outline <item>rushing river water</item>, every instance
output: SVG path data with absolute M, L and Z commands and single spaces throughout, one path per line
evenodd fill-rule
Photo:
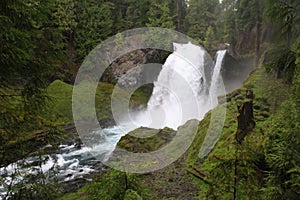
M 18 161 L 0 169 L 0 174 L 4 181 L 3 185 L 0 185 L 0 198 L 6 195 L 5 185 L 7 186 L 16 184 L 27 179 L 31 176 L 39 173 L 43 173 L 48 181 L 52 181 L 54 178 L 61 182 L 66 182 L 78 178 L 82 178 L 91 173 L 101 170 L 103 166 L 100 160 L 95 159 L 95 155 L 98 155 L 104 159 L 114 150 L 115 146 L 124 133 L 124 128 L 122 129 L 116 126 L 116 127 L 107 128 L 98 132 L 96 130 L 94 134 L 100 134 L 103 139 L 101 143 L 92 148 L 88 148 L 83 145 L 77 144 L 68 145 L 64 144 L 59 145 L 59 149 L 47 155 L 39 156 L 31 156 L 23 160 Z M 50 145 L 44 147 L 44 149 L 51 149 Z

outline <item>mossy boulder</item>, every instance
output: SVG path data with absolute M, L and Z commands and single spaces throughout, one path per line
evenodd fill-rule
M 160 130 L 154 129 L 152 129 L 144 127 L 141 127 L 133 131 L 122 137 L 117 146 L 118 147 L 125 150 L 136 153 L 144 153 L 151 152 L 157 150 L 162 147 L 168 143 L 172 140 L 176 133 L 177 132 L 169 128 L 159 129 Z

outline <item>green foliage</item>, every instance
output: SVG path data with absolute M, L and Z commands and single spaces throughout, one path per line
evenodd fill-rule
M 296 54 L 292 51 L 288 49 L 284 49 L 282 50 L 278 50 L 274 52 L 273 53 L 274 60 L 273 60 L 266 65 L 266 68 L 268 72 L 273 71 L 276 73 L 276 77 L 279 78 L 283 78 L 289 82 L 290 83 L 291 83 L 293 79 L 296 66 L 295 61 L 296 63 Z
M 89 194 L 89 198 L 92 199 L 101 199 L 106 200 L 117 199 L 123 199 L 126 189 L 126 174 L 124 173 L 113 170 L 112 170 L 108 173 L 103 175 L 101 182 L 94 184 L 87 188 L 87 193 Z
M 209 50 L 211 49 L 213 44 L 215 40 L 215 36 L 213 28 L 210 26 L 207 31 L 206 34 L 204 45 L 205 48 Z
M 294 74 L 293 81 L 294 92 L 297 99 L 300 99 L 300 37 L 298 37 L 298 38 L 292 47 L 292 51 L 295 52 L 296 56 L 295 66 L 295 70 Z
M 300 172 L 300 136 L 299 132 L 300 128 L 300 118 L 299 111 L 300 111 L 298 103 L 294 102 L 293 100 L 289 100 L 283 104 L 280 112 L 275 116 L 271 119 L 267 125 L 267 131 L 268 139 L 266 143 L 265 152 L 266 159 L 271 169 L 268 176 L 267 181 L 267 186 L 265 189 L 267 199 L 298 199 L 300 196 L 300 178 L 299 180 Z
M 300 5 L 298 1 L 290 0 L 286 1 L 272 0 L 267 0 L 267 6 L 266 13 L 270 21 L 276 25 L 276 28 L 280 30 L 280 34 L 276 34 L 276 46 L 282 49 L 282 50 L 274 52 L 278 52 L 267 66 L 268 68 L 276 71 L 278 77 L 284 77 L 290 84 L 293 80 L 294 75 L 296 71 L 296 61 L 298 56 L 296 52 L 297 52 L 297 46 L 299 42 L 297 42 L 297 38 L 299 34 L 299 13 L 300 13 L 299 9 Z M 294 40 L 296 44 L 291 49 L 291 44 Z M 281 47 L 283 44 L 285 45 L 283 49 Z
M 114 42 L 116 43 L 117 50 L 121 50 L 123 42 L 124 42 L 124 38 L 122 34 L 121 33 L 117 33 L 119 34 L 116 34 Z
M 72 37 L 75 30 L 77 26 L 76 16 L 75 1 L 76 0 L 62 0 L 64 1 L 59 0 L 55 0 L 55 8 L 56 8 L 53 14 L 55 24 L 58 28 L 60 30 L 70 39 Z
M 128 134 L 122 137 L 118 144 L 118 147 L 127 151 L 133 152 L 136 153 L 143 153 L 152 152 L 158 150 L 162 147 L 170 142 L 175 135 L 174 130 L 168 128 L 160 129 L 161 130 L 145 128 L 142 127 L 132 131 Z M 147 136 L 144 139 L 143 136 Z
M 237 10 L 236 17 L 237 29 L 240 31 L 247 32 L 251 30 L 256 24 L 257 18 L 256 14 L 259 8 L 257 6 L 257 1 L 259 0 L 238 0 L 237 3 Z
M 165 28 L 174 29 L 175 27 L 172 20 L 172 16 L 170 16 L 171 13 L 167 3 L 166 1 L 159 3 L 155 1 L 152 1 L 150 5 L 150 8 L 147 14 L 148 14 L 148 22 L 146 25 L 149 27 L 158 27 Z
M 126 190 L 126 191 L 125 195 L 124 200 L 142 200 L 142 198 L 136 191 L 132 190 Z
M 48 27 L 49 20 L 49 14 L 51 11 L 51 5 L 47 0 L 36 4 L 29 0 L 21 1 L 15 1 L 5 0 L 1 2 L 0 13 L 0 41 L 1 45 L 0 50 L 0 103 L 0 155 L 2 159 L 4 144 L 11 140 L 21 137 L 26 137 L 30 132 L 46 126 L 52 126 L 52 122 L 47 121 L 41 117 L 40 113 L 44 106 L 47 96 L 44 91 L 47 84 L 47 78 L 52 71 L 56 63 L 55 58 L 59 55 L 55 51 L 56 38 L 54 37 L 56 32 L 52 27 Z
M 292 40 L 296 39 L 296 37 L 298 37 L 300 29 L 299 23 L 300 17 L 300 4 L 298 0 L 268 0 L 267 3 L 268 3 L 267 12 L 266 10 L 267 15 L 271 21 L 277 25 L 277 32 L 280 32 L 280 34 L 275 34 L 285 41 L 286 41 L 287 46 L 289 47 Z
M 206 34 L 209 27 L 215 28 L 216 26 L 216 21 L 219 9 L 219 1 L 217 0 L 193 0 L 189 1 L 189 6 L 187 10 L 187 15 L 185 20 L 186 22 L 186 26 L 188 35 L 194 39 L 200 41 L 198 40 L 204 41 L 205 39 Z
M 274 63 L 276 68 L 274 69 L 287 69 L 290 71 L 283 71 L 283 77 L 287 76 L 290 84 L 291 82 L 294 93 L 290 94 L 289 99 L 282 104 L 279 112 L 268 121 L 265 128 L 268 136 L 268 139 L 266 143 L 265 152 L 266 160 L 270 168 L 267 178 L 267 185 L 264 189 L 266 199 L 298 199 L 300 196 L 299 192 L 300 180 L 300 172 L 299 145 L 300 141 L 299 132 L 300 128 L 299 101 L 299 60 L 300 56 L 299 51 L 299 39 L 297 39 L 291 50 L 287 49 L 279 54 L 279 59 L 275 59 Z
M 265 151 L 265 142 L 267 139 L 265 132 L 269 128 L 264 128 L 266 119 L 270 116 L 270 108 L 273 107 L 277 111 L 279 106 L 274 104 L 281 104 L 284 100 L 288 99 L 289 91 L 289 85 L 283 83 L 279 80 L 273 78 L 265 72 L 261 66 L 251 75 L 242 88 L 227 95 L 228 101 L 225 103 L 227 108 L 226 118 L 221 137 L 211 153 L 204 159 L 199 159 L 198 154 L 209 125 L 211 116 L 209 112 L 201 122 L 200 121 L 198 132 L 193 143 L 189 149 L 185 162 L 189 166 L 192 171 L 195 167 L 201 170 L 204 175 L 205 182 L 200 179 L 197 181 L 200 187 L 201 191 L 199 199 L 234 199 L 234 190 L 236 187 L 236 199 L 263 199 L 263 192 L 260 191 L 264 186 L 265 178 L 265 174 L 262 172 L 266 170 Z M 240 146 L 235 139 L 235 134 L 237 130 L 237 106 L 241 104 L 245 99 L 245 93 L 250 87 L 254 92 L 254 116 L 256 124 L 256 128 L 246 136 L 245 140 Z M 233 181 L 236 176 L 238 182 Z
M 286 1 L 272 0 L 268 0 L 267 8 L 266 13 L 269 18 L 277 27 L 277 29 L 281 29 L 280 34 L 276 34 L 276 46 L 278 50 L 274 50 L 274 54 L 270 62 L 267 63 L 267 70 L 271 71 L 271 70 L 275 71 L 278 78 L 284 78 L 288 83 L 293 83 L 295 92 L 297 95 L 299 88 L 299 57 L 300 59 L 299 48 L 300 50 L 299 43 L 300 45 L 299 38 L 300 28 L 298 23 L 300 19 L 299 17 L 300 10 L 299 12 L 300 5 L 298 1 L 290 0 Z M 295 43 L 292 46 L 291 43 Z
M 138 1 L 132 0 L 127 0 L 124 2 L 127 2 L 125 14 L 125 22 L 123 22 L 127 24 L 127 27 L 125 27 L 129 29 L 132 28 L 137 28 L 146 26 L 146 24 L 148 21 L 148 17 L 147 12 L 148 12 L 150 8 L 150 4 L 151 0 L 142 0 Z
M 47 105 L 51 110 L 47 110 L 43 113 L 47 119 L 56 118 L 57 123 L 64 124 L 68 124 L 73 123 L 72 104 L 72 94 L 73 86 L 57 80 L 51 83 L 47 89 L 47 92 L 50 98 Z M 110 107 L 110 97 L 113 90 L 113 85 L 102 83 L 98 87 L 96 93 L 95 102 L 96 100 L 96 110 L 99 120 L 107 119 L 108 120 L 112 118 Z M 81 97 L 83 102 L 85 99 L 85 92 L 89 91 L 88 86 L 84 85 L 76 86 L 82 88 L 82 93 Z M 83 110 L 84 113 L 87 113 L 87 110 Z M 82 109 L 88 109 L 87 107 Z
M 175 29 L 175 26 L 172 20 L 172 16 L 170 16 L 171 12 L 168 6 L 167 2 L 152 1 L 150 5 L 151 5 L 149 10 L 147 13 L 148 17 L 148 21 L 146 24 L 147 27 L 158 27 L 171 29 Z M 150 29 L 145 35 L 146 39 L 145 37 L 146 44 L 150 46 L 154 46 L 157 48 L 165 49 L 171 47 L 172 43 L 171 43 L 173 38 L 170 38 L 170 37 L 167 30 L 161 29 L 160 30 L 154 29 Z
M 121 200 L 126 199 L 139 200 L 141 199 L 136 190 L 137 186 L 136 185 L 136 181 L 134 176 L 126 173 L 111 169 L 107 172 L 101 175 L 101 180 L 90 184 L 88 184 L 75 193 L 68 194 L 59 199 L 62 200 L 73 200 L 77 199 L 86 200 L 95 200 L 99 199 L 104 200 Z
M 148 101 L 150 98 L 152 94 L 154 85 L 152 84 L 146 84 L 136 90 L 132 95 L 130 99 L 130 103 L 129 107 L 134 109 L 136 107 L 141 105 L 145 107 L 147 106 Z
M 52 118 L 56 118 L 57 123 L 61 123 L 62 124 L 67 123 L 71 123 L 72 121 L 72 113 L 71 109 L 72 104 L 71 100 L 72 92 L 73 87 L 70 85 L 58 80 L 56 80 L 48 86 L 46 90 L 50 98 L 47 106 L 52 109 L 50 110 L 45 109 L 44 116 L 50 119 Z
M 69 124 L 73 123 L 72 104 L 72 94 L 73 86 L 65 83 L 59 80 L 56 80 L 49 85 L 46 90 L 49 97 L 46 107 L 48 107 L 42 114 L 47 120 L 55 119 L 56 123 L 61 124 Z M 95 106 L 97 116 L 100 121 L 112 121 L 113 117 L 111 111 L 111 95 L 115 86 L 105 83 L 99 83 L 98 87 L 97 87 L 95 99 L 96 107 Z M 143 105 L 145 106 L 149 98 L 152 93 L 152 85 L 149 87 L 143 87 L 134 92 L 131 98 L 130 103 L 132 107 Z M 81 84 L 75 87 L 80 87 L 82 94 L 79 98 L 82 98 L 82 102 L 86 101 L 85 100 L 85 93 L 90 91 L 88 85 Z M 87 113 L 87 108 L 82 108 L 82 114 Z
M 78 23 L 77 28 L 75 32 L 75 44 L 78 56 L 81 61 L 87 56 L 89 52 L 104 40 L 108 38 L 111 35 L 112 31 L 113 20 L 112 19 L 111 4 L 107 2 L 103 2 L 95 0 L 90 0 L 88 1 L 78 2 L 77 19 Z
M 236 0 L 223 0 L 221 3 L 221 9 L 222 11 L 218 19 L 217 25 L 218 39 L 219 37 L 221 41 L 234 45 L 236 26 Z

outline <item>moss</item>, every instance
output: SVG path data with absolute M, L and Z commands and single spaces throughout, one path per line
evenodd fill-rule
M 142 200 L 142 198 L 136 191 L 129 189 L 128 191 L 127 189 L 125 195 L 124 200 Z
M 119 148 L 124 149 L 131 152 L 137 153 L 142 153 L 151 152 L 157 150 L 163 146 L 170 142 L 175 135 L 176 132 L 173 130 L 168 128 L 160 129 L 161 130 L 152 129 L 141 127 L 129 133 L 121 138 L 117 145 Z
M 105 200 L 122 200 L 125 194 L 126 190 L 126 180 L 125 176 L 127 176 L 125 173 L 114 170 L 109 170 L 109 171 L 102 175 L 100 180 L 98 180 L 92 183 L 86 185 L 82 188 L 80 189 L 76 192 L 64 195 L 63 197 L 59 198 L 59 200 L 73 200 L 77 199 L 84 200 L 98 199 Z
M 139 106 L 141 105 L 145 107 L 147 106 L 148 101 L 151 96 L 153 89 L 153 84 L 146 84 L 136 90 L 131 97 L 130 101 L 130 107 L 132 108 L 136 108 L 134 107 Z
M 71 123 L 73 118 L 72 117 L 72 111 L 71 113 L 72 107 L 72 98 L 71 100 L 72 94 L 72 89 L 73 89 L 72 85 L 67 84 L 59 80 L 57 80 L 50 84 L 46 90 L 50 98 L 47 105 L 49 109 L 44 113 L 45 117 L 49 119 L 54 118 L 56 118 L 58 122 L 63 123 Z
M 73 123 L 72 104 L 72 98 L 73 86 L 65 83 L 59 80 L 56 80 L 48 86 L 46 90 L 50 98 L 47 105 L 48 109 L 42 114 L 48 119 L 54 119 L 60 124 L 66 124 Z M 100 82 L 97 88 L 95 97 L 96 111 L 97 116 L 99 121 L 105 121 L 114 120 L 111 111 L 111 96 L 114 89 L 114 85 Z M 136 106 L 139 105 L 145 105 L 145 102 L 147 102 L 152 92 L 151 86 L 147 86 L 149 87 L 139 89 L 135 91 L 131 99 L 131 104 Z M 82 98 L 83 103 L 86 97 L 85 92 L 89 92 L 89 86 L 85 84 L 80 85 L 75 87 L 80 87 L 78 91 L 82 90 L 82 95 L 78 98 Z M 86 114 L 89 108 L 87 107 L 82 110 L 83 115 Z

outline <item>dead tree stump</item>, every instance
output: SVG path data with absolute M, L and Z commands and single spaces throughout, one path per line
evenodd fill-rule
M 255 126 L 255 124 L 253 112 L 253 99 L 254 97 L 253 92 L 252 90 L 248 90 L 246 94 L 246 98 L 242 105 L 240 106 L 238 106 L 238 111 L 239 113 L 237 117 L 238 121 L 238 128 L 236 134 L 236 140 L 240 143 L 242 143 L 247 134 L 252 131 Z

